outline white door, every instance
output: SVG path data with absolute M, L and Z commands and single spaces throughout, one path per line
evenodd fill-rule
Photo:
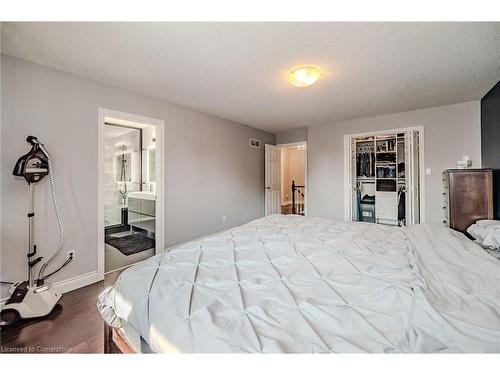
M 279 147 L 267 144 L 265 146 L 265 215 L 268 215 L 281 213 L 281 175 L 280 171 L 281 161 L 281 151 Z
M 406 156 L 407 164 L 407 180 L 406 185 L 408 189 L 406 196 L 406 225 L 413 225 L 420 222 L 420 164 L 419 131 L 411 131 L 405 133 Z

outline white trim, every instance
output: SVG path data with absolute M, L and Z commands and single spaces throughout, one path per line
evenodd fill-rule
M 61 281 L 52 284 L 54 288 L 57 288 L 60 293 L 63 294 L 89 285 L 98 282 L 98 271 L 93 271 L 86 274 L 74 277 Z M 4 304 L 8 297 L 7 297 L 0 300 L 0 307 L 3 307 Z
M 98 232 L 97 241 L 97 268 L 98 280 L 103 280 L 105 272 L 104 220 L 104 204 L 103 189 L 104 167 L 103 162 L 104 134 L 105 118 L 110 117 L 119 119 L 148 125 L 155 126 L 156 142 L 156 199 L 156 224 L 155 233 L 156 241 L 155 253 L 157 254 L 165 251 L 166 243 L 165 230 L 166 226 L 165 203 L 166 195 L 165 182 L 166 178 L 165 147 L 165 124 L 163 120 L 122 112 L 104 108 L 98 108 L 98 149 L 97 182 L 97 210 L 98 214 L 97 221 L 97 228 Z
M 344 221 L 348 222 L 352 220 L 352 158 L 352 140 L 353 135 L 344 135 Z
M 97 271 L 93 271 L 86 274 L 70 278 L 66 280 L 55 283 L 52 285 L 56 288 L 62 293 L 66 293 L 86 286 L 94 283 L 98 282 L 98 275 Z
M 303 141 L 299 142 L 287 143 L 282 144 L 278 144 L 275 146 L 282 147 L 290 147 L 294 146 L 307 145 L 307 141 Z
M 424 126 L 420 126 L 414 129 L 419 131 L 419 162 L 420 174 L 419 178 L 420 200 L 420 223 L 426 223 L 426 216 L 425 203 L 426 205 L 425 195 L 426 187 L 425 189 L 426 180 L 426 176 L 425 172 L 426 168 L 425 163 L 425 133 Z
M 344 220 L 347 222 L 352 221 L 352 163 L 351 156 L 352 152 L 351 148 L 352 144 L 351 139 L 354 137 L 375 135 L 382 134 L 387 134 L 400 132 L 415 131 L 419 131 L 419 168 L 420 208 L 420 223 L 425 223 L 426 218 L 425 211 L 425 137 L 424 126 L 412 126 L 402 128 L 356 133 L 344 135 Z
M 281 144 L 277 144 L 278 147 L 287 147 L 304 145 L 305 147 L 304 168 L 304 179 L 305 189 L 304 210 L 304 215 L 308 217 L 308 199 L 309 197 L 308 190 L 308 143 L 307 141 L 303 141 L 301 142 L 297 142 Z M 291 205 L 291 200 L 290 203 Z

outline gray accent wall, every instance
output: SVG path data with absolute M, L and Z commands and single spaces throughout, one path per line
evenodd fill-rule
M 308 139 L 308 129 L 306 128 L 297 128 L 299 129 L 294 129 L 287 131 L 278 133 L 277 136 L 277 144 L 285 144 L 302 142 L 306 142 Z
M 481 143 L 483 168 L 491 168 L 500 169 L 500 81 L 481 99 Z
M 249 138 L 259 139 L 264 143 L 276 144 L 276 136 L 270 133 L 94 81 L 2 55 L 1 199 L 2 203 L 1 222 L 1 280 L 19 280 L 25 277 L 25 268 L 27 244 L 27 209 L 28 205 L 27 184 L 11 175 L 15 160 L 29 149 L 25 139 L 27 135 L 35 135 L 44 143 L 54 159 L 58 196 L 66 227 L 66 248 L 76 250 L 76 258 L 70 265 L 53 278 L 55 282 L 97 271 L 97 193 L 98 111 L 99 107 L 165 120 L 166 170 L 166 247 L 241 224 L 264 215 L 264 149 L 249 148 Z M 42 256 L 51 253 L 57 245 L 58 233 L 49 193 L 48 177 L 37 185 L 36 204 L 36 232 L 38 249 Z M 227 222 L 221 221 L 224 214 Z
M 474 167 L 481 168 L 481 147 L 480 104 L 478 100 L 464 103 L 380 116 L 347 121 L 321 126 L 310 127 L 308 133 L 308 180 L 309 204 L 308 213 L 313 216 L 318 216 L 343 220 L 344 216 L 344 135 L 388 129 L 420 126 L 424 126 L 425 148 L 425 167 L 431 169 L 431 174 L 425 176 L 425 200 L 426 222 L 432 224 L 441 224 L 443 219 L 442 202 L 442 170 L 454 167 L 463 154 L 470 155 Z

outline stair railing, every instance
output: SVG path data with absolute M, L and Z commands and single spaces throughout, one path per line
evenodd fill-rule
M 292 214 L 294 214 L 305 215 L 304 210 L 304 198 L 305 186 L 295 184 L 295 181 L 292 181 Z

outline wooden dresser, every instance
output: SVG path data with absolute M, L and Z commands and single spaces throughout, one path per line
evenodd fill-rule
M 483 219 L 494 219 L 494 203 L 493 176 L 494 170 L 490 169 L 450 169 L 443 172 L 443 180 L 444 188 L 443 195 L 444 201 L 443 205 L 444 217 L 443 223 L 453 229 L 465 233 L 467 228 L 478 220 Z

